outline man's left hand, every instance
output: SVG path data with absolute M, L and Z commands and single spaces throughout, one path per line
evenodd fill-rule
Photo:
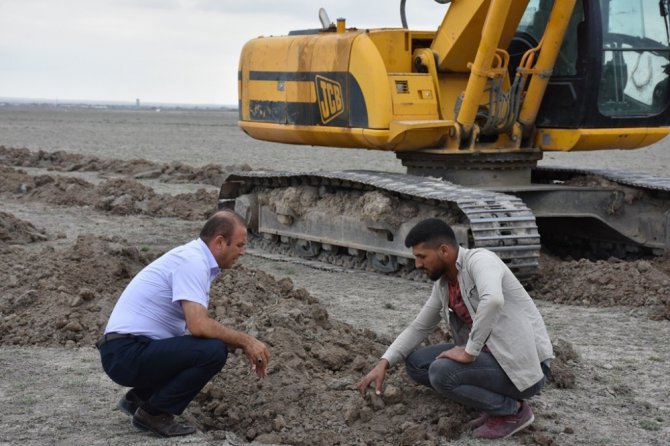
M 449 350 L 444 351 L 439 354 L 436 359 L 450 359 L 457 362 L 466 364 L 471 363 L 475 361 L 476 357 L 471 355 L 467 353 L 463 347 L 456 346 Z

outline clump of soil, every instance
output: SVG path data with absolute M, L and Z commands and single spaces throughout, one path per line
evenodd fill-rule
M 653 260 L 623 261 L 616 259 L 593 261 L 585 259 L 569 261 L 564 261 L 548 255 L 543 255 L 540 262 L 540 272 L 530 281 L 533 297 L 558 303 L 594 306 L 606 306 L 623 305 L 637 307 L 651 307 L 652 313 L 651 317 L 655 319 L 670 319 L 670 276 L 667 257 Z
M 549 381 L 559 388 L 574 388 L 576 381 L 576 375 L 573 369 L 573 365 L 579 362 L 580 358 L 573 345 L 563 339 L 558 338 L 552 342 L 555 357 L 551 362 Z
M 309 186 L 303 187 L 288 187 L 284 189 L 275 189 L 259 194 L 259 203 L 270 206 L 273 211 L 282 215 L 286 215 L 291 217 L 296 216 L 302 216 L 317 202 L 319 195 L 317 188 Z
M 284 215 L 295 216 L 301 216 L 309 212 L 319 212 L 326 216 L 347 215 L 371 222 L 382 223 L 391 227 L 397 227 L 406 221 L 416 217 L 420 211 L 416 204 L 403 201 L 389 194 L 376 191 L 361 192 L 357 191 L 331 191 L 327 188 L 317 188 L 313 186 L 292 186 L 282 189 L 263 190 L 259 192 L 259 200 L 262 205 L 267 205 L 274 211 Z
M 160 164 L 141 159 L 130 160 L 104 159 L 59 151 L 54 152 L 38 151 L 32 151 L 25 149 L 7 148 L 0 145 L 0 164 L 12 166 L 45 168 L 51 170 L 72 172 L 73 171 L 96 171 L 131 176 L 137 179 L 156 179 L 170 183 L 199 183 L 220 186 L 227 175 L 234 171 L 247 171 L 251 169 L 247 164 L 223 166 L 210 164 L 198 168 L 177 162 Z
M 17 218 L 13 215 L 5 212 L 0 212 L 0 243 L 17 244 L 24 244 L 47 240 L 48 236 L 45 230 L 40 228 L 37 228 L 31 223 Z

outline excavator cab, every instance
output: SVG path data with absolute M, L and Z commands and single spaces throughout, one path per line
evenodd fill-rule
M 536 121 L 537 127 L 586 128 L 656 127 L 670 124 L 668 81 L 670 70 L 670 48 L 668 40 L 668 1 L 620 0 L 583 1 L 579 0 L 576 4 Z M 552 7 L 553 0 L 531 0 L 518 30 L 526 39 L 541 39 L 548 17 L 546 13 Z

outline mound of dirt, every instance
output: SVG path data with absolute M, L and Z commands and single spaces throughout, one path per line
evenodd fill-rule
M 54 175 L 43 175 L 33 176 L 22 170 L 0 165 L 0 193 L 10 193 L 20 199 L 41 201 L 47 203 L 68 206 L 92 206 L 99 210 L 121 215 L 142 214 L 158 217 L 174 217 L 192 220 L 203 220 L 216 210 L 217 194 L 201 189 L 194 193 L 187 193 L 176 195 L 160 194 L 136 180 L 120 178 L 111 179 L 95 185 L 79 178 Z
M 144 214 L 156 217 L 176 217 L 189 220 L 204 220 L 216 210 L 217 194 L 201 189 L 194 193 L 187 193 L 174 196 L 166 194 L 156 194 L 153 189 L 135 180 L 118 178 L 106 181 L 98 185 L 93 191 L 96 209 L 120 215 L 137 214 Z
M 348 324 L 329 319 L 326 309 L 302 289 L 294 290 L 290 278 L 277 280 L 262 272 L 238 268 L 224 273 L 212 288 L 212 315 L 227 325 L 238 327 L 267 342 L 273 355 L 269 376 L 266 381 L 249 380 L 248 364 L 243 358 L 228 365 L 196 398 L 201 408 L 192 412 L 207 430 L 233 431 L 251 441 L 301 445 L 369 444 L 438 445 L 439 438 L 456 439 L 463 435 L 465 423 L 475 415 L 462 406 L 439 398 L 433 391 L 410 382 L 402 367 L 396 367 L 387 374 L 384 393 L 381 397 L 370 394 L 363 400 L 354 385 L 378 360 L 391 340 L 364 329 L 357 329 Z M 559 388 L 574 388 L 575 378 L 570 362 L 579 360 L 568 342 L 559 341 L 553 385 Z M 439 328 L 428 342 L 441 342 L 449 337 Z
M 156 179 L 170 183 L 199 183 L 220 186 L 225 178 L 230 172 L 252 170 L 247 164 L 223 166 L 210 164 L 201 167 L 194 167 L 179 162 L 159 164 L 142 159 L 129 160 L 109 159 L 104 159 L 59 151 L 54 152 L 38 151 L 32 151 L 25 149 L 7 148 L 0 145 L 0 163 L 8 166 L 31 167 L 36 167 L 59 171 L 93 171 L 126 175 L 139 179 Z
M 361 398 L 355 388 L 356 382 L 377 360 L 391 340 L 330 318 L 325 308 L 304 289 L 295 289 L 290 278 L 278 280 L 264 272 L 241 267 L 222 272 L 212 285 L 210 315 L 225 324 L 252 334 L 269 345 L 272 357 L 268 380 L 259 381 L 250 373 L 244 355 L 231 356 L 223 372 L 210 382 L 189 409 L 192 416 L 205 430 L 232 431 L 247 439 L 265 443 L 306 444 L 438 444 L 439 437 L 458 438 L 463 432 L 464 423 L 474 415 L 461 406 L 441 399 L 428 389 L 410 383 L 401 366 L 389 372 L 384 395 Z M 0 269 L 0 345 L 91 346 L 103 330 L 114 303 L 129 280 L 158 253 L 142 253 L 120 239 L 81 236 L 72 247 L 59 251 L 48 248 L 33 256 L 18 249 L 2 256 L 8 268 Z M 444 332 L 437 331 L 432 342 L 445 338 Z
M 540 262 L 540 272 L 530 281 L 533 297 L 549 301 L 579 305 L 598 306 L 624 305 L 636 307 L 645 306 L 652 308 L 652 319 L 670 319 L 670 258 L 666 257 L 651 260 L 623 261 L 613 258 L 606 261 L 593 261 L 585 259 L 574 261 L 564 261 L 548 255 L 543 255 Z
M 45 230 L 36 228 L 33 224 L 17 218 L 13 215 L 5 212 L 0 212 L 0 243 L 15 244 L 24 244 L 47 240 L 48 236 Z
M 149 260 L 148 256 L 116 239 L 105 239 L 92 236 L 81 236 L 71 248 L 60 251 L 47 248 L 36 254 L 27 254 L 21 251 L 12 251 L 3 255 L 3 262 L 7 267 L 0 269 L 0 343 L 6 345 L 75 346 L 92 345 L 98 337 L 117 298 L 132 276 L 138 272 Z

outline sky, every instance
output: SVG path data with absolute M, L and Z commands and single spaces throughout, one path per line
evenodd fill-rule
M 237 105 L 237 72 L 240 51 L 245 42 L 259 36 L 284 35 L 294 29 L 319 28 L 318 9 L 323 6 L 333 22 L 339 17 L 347 18 L 347 26 L 360 28 L 401 27 L 398 0 L 62 0 L 0 0 L 0 98 L 34 98 L 63 101 L 73 100 L 134 102 L 137 98 L 143 103 L 209 104 Z M 447 7 L 430 0 L 407 0 L 407 20 L 411 29 L 435 30 Z

